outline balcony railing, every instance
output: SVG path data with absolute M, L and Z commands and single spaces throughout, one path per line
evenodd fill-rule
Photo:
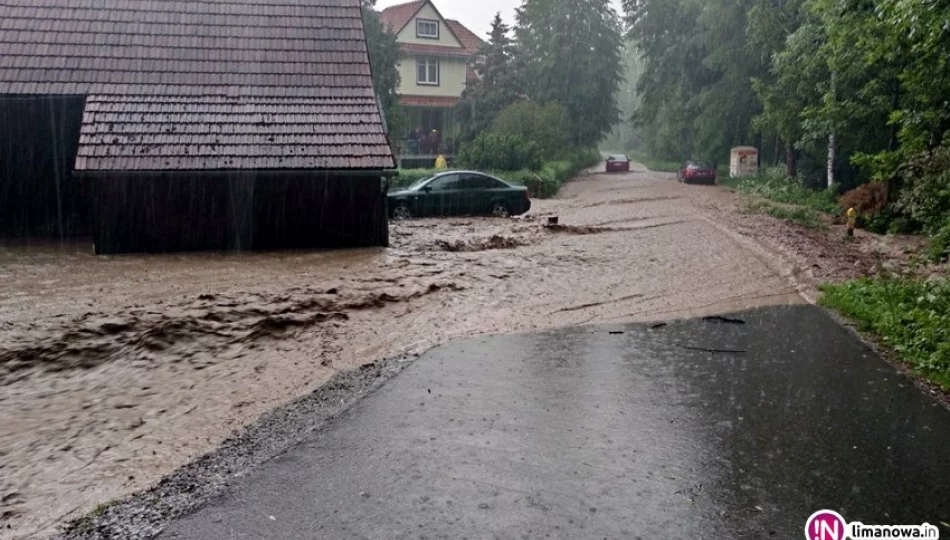
M 400 168 L 433 168 L 438 155 L 443 155 L 450 165 L 456 157 L 453 146 L 444 142 L 440 142 L 437 147 L 424 141 L 416 141 L 407 139 L 396 140 L 395 148 L 397 156 L 398 164 Z

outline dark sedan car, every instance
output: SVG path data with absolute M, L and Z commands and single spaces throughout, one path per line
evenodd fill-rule
M 526 187 L 514 186 L 502 180 L 483 173 L 468 171 L 448 171 L 419 181 L 405 189 L 395 191 L 388 193 L 388 204 L 390 217 L 397 219 L 405 219 L 413 217 L 474 215 L 489 215 L 499 217 L 506 217 L 525 213 L 532 207 Z
M 606 172 L 630 172 L 630 161 L 625 155 L 612 155 L 607 158 L 605 166 Z
M 678 172 L 678 180 L 683 183 L 702 183 L 715 184 L 717 180 L 717 171 L 715 167 L 705 162 L 699 161 L 687 161 L 684 165 Z

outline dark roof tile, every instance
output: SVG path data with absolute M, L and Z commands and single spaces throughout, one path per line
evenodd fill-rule
M 0 0 L 0 94 L 79 94 L 88 95 L 76 170 L 146 170 L 260 168 L 392 168 L 394 164 L 373 92 L 358 0 Z M 220 142 L 208 142 L 214 134 Z

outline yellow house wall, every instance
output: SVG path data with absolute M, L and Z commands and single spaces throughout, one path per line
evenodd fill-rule
M 399 70 L 401 81 L 398 93 L 405 95 L 440 96 L 460 97 L 465 87 L 466 73 L 466 62 L 464 58 L 440 57 L 440 82 L 439 86 L 427 85 L 421 85 L 417 84 L 416 61 L 416 56 L 410 56 L 400 61 Z

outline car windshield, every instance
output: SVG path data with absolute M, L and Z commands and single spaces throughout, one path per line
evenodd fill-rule
M 409 185 L 406 189 L 409 190 L 416 190 L 434 178 L 436 176 L 429 176 L 418 180 Z

